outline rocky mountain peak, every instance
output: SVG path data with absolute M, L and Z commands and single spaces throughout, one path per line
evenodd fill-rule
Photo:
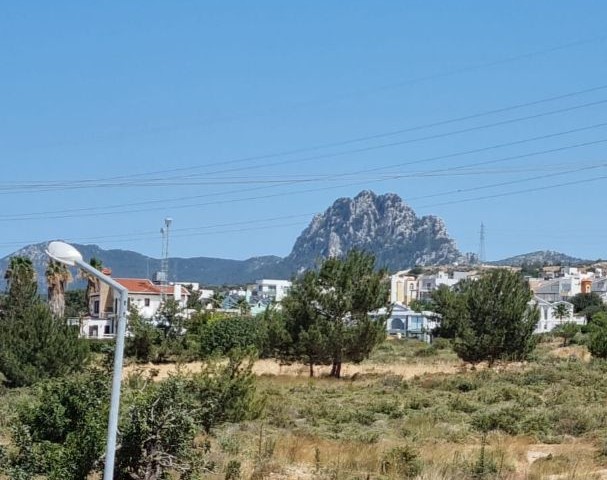
M 316 215 L 297 240 L 291 253 L 285 260 L 298 269 L 311 267 L 321 258 L 344 255 L 350 249 L 357 248 L 373 252 L 376 256 L 379 264 L 392 269 L 401 269 L 415 265 L 442 264 L 457 261 L 461 256 L 454 242 L 449 236 L 441 219 L 431 216 L 417 217 L 414 211 L 398 195 L 391 193 L 380 195 L 365 189 L 353 198 L 339 198 L 324 213 Z

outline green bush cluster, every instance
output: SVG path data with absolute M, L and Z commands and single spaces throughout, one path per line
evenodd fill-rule
M 256 391 L 251 362 L 241 355 L 235 355 L 226 363 L 211 363 L 199 374 L 177 374 L 162 382 L 129 382 L 122 397 L 119 448 L 117 452 L 115 479 L 145 478 L 145 472 L 154 471 L 158 478 L 165 478 L 169 471 L 180 471 L 184 477 L 213 469 L 214 465 L 208 454 L 209 445 L 194 443 L 197 433 L 208 433 L 218 425 L 227 422 L 240 422 L 258 416 L 262 406 Z M 109 377 L 106 372 L 90 371 L 85 373 L 39 383 L 25 402 L 19 403 L 18 414 L 12 424 L 12 448 L 4 453 L 0 470 L 13 478 L 31 478 L 39 476 L 53 480 L 81 480 L 103 468 L 109 392 Z

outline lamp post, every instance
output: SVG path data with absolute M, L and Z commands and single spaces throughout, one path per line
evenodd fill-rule
M 118 312 L 118 321 L 116 337 L 112 385 L 106 448 L 106 455 L 103 480 L 112 480 L 114 468 L 117 437 L 119 406 L 122 375 L 124 344 L 126 329 L 126 317 L 128 298 L 128 290 L 110 277 L 100 272 L 84 261 L 79 251 L 72 246 L 63 242 L 53 241 L 48 246 L 46 252 L 49 257 L 68 266 L 77 266 L 111 287 L 119 293 Z

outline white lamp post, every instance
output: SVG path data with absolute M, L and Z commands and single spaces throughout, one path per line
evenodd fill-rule
M 110 405 L 106 451 L 106 455 L 103 480 L 112 480 L 114 468 L 117 437 L 119 406 L 122 375 L 124 344 L 126 329 L 126 318 L 128 298 L 128 290 L 110 277 L 102 273 L 84 261 L 79 251 L 67 243 L 55 241 L 49 244 L 46 253 L 53 259 L 69 266 L 77 266 L 86 271 L 111 287 L 119 293 L 118 312 L 118 323 L 116 337 L 113 376 Z

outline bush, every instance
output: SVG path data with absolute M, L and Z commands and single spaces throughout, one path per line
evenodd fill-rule
M 7 459 L 8 469 L 12 478 L 29 478 L 36 475 L 44 475 L 53 480 L 82 480 L 95 468 L 102 456 L 105 446 L 109 385 L 106 374 L 96 371 L 49 381 L 42 383 L 35 389 L 34 400 L 19 407 L 16 423 L 13 427 L 13 442 L 16 448 L 12 455 Z
M 607 314 L 603 313 L 597 313 L 594 317 L 591 324 L 589 326 L 589 330 L 588 349 L 593 356 L 600 358 L 607 358 Z
M 200 327 L 200 338 L 199 343 L 201 356 L 206 357 L 215 354 L 225 355 L 234 349 L 247 349 L 254 348 L 259 351 L 261 341 L 258 324 L 253 318 L 247 317 L 228 317 L 210 322 Z
M 70 372 L 80 370 L 87 362 L 89 351 L 86 342 L 78 338 L 78 330 L 67 325 L 65 321 L 54 317 L 46 305 L 37 303 L 22 312 L 24 316 L 19 316 L 3 318 L 0 324 L 0 371 L 4 374 L 8 385 L 14 387 L 30 385 L 44 379 L 62 376 Z
M 398 478 L 413 478 L 420 474 L 422 470 L 422 465 L 417 453 L 413 448 L 407 445 L 408 446 L 395 447 L 384 454 L 381 463 L 381 470 L 383 474 L 394 475 L 398 476 Z

